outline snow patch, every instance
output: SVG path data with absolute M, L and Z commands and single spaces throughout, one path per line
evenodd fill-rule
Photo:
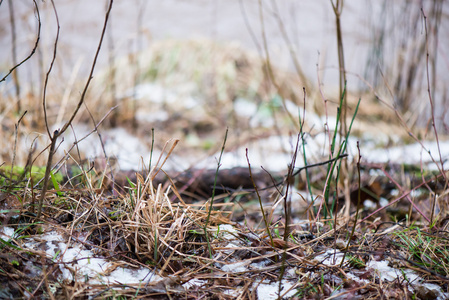
M 367 268 L 373 269 L 378 277 L 382 280 L 390 281 L 399 280 L 399 282 L 406 281 L 409 283 L 408 290 L 412 292 L 419 291 L 425 294 L 430 293 L 434 295 L 440 299 L 446 299 L 447 296 L 438 285 L 433 284 L 429 283 L 422 283 L 422 278 L 415 271 L 407 269 L 401 270 L 388 266 L 388 261 L 371 261 L 367 263 Z
M 257 286 L 258 283 L 256 282 L 253 284 L 258 287 L 257 288 L 257 295 L 259 300 L 274 300 L 279 299 L 279 284 L 278 282 L 268 283 L 262 283 Z M 280 296 L 284 296 L 281 298 L 285 298 L 292 297 L 296 294 L 296 290 L 294 289 L 290 290 L 287 294 L 286 292 L 295 284 L 293 284 L 285 280 L 283 280 L 281 284 L 281 289 Z
M 98 157 L 104 157 L 104 152 L 110 157 L 115 157 L 118 161 L 121 170 L 138 170 L 142 165 L 142 161 L 147 165 L 150 159 L 151 151 L 141 139 L 133 135 L 123 128 L 114 128 L 100 131 L 104 147 L 104 151 L 99 137 L 96 133 L 92 133 L 86 138 L 81 141 L 80 140 L 89 134 L 92 130 L 87 125 L 81 124 L 73 125 L 73 130 L 76 134 L 76 140 L 73 132 L 69 131 L 64 134 L 64 140 L 61 145 L 59 151 L 68 151 L 77 140 L 79 141 L 77 145 L 80 151 L 88 158 L 92 160 Z M 179 169 L 179 161 L 183 161 L 178 159 L 177 163 L 173 163 L 171 159 L 176 159 L 176 155 L 172 154 L 164 166 L 164 170 L 173 169 Z M 153 149 L 153 159 L 160 157 L 160 152 Z M 188 167 L 187 165 L 182 167 Z
M 325 265 L 330 266 L 335 266 L 341 264 L 344 254 L 338 250 L 328 249 L 325 253 L 318 255 L 314 258 L 314 260 Z
M 42 235 L 26 239 L 25 248 L 37 249 L 43 246 L 49 258 L 53 259 L 57 263 L 61 263 L 59 267 L 62 273 L 62 278 L 70 281 L 75 279 L 82 280 L 88 280 L 92 283 L 104 284 L 119 283 L 128 284 L 139 283 L 145 281 L 158 281 L 163 279 L 146 268 L 135 269 L 122 267 L 115 267 L 114 263 L 108 261 L 102 258 L 96 257 L 94 253 L 80 245 L 76 245 L 70 248 L 63 241 L 63 237 L 56 232 L 50 232 Z M 44 245 L 41 244 L 44 240 Z
M 231 272 L 235 273 L 248 271 L 248 268 L 246 267 L 249 263 L 249 261 L 240 261 L 235 263 L 224 265 L 220 268 L 225 272 Z
M 4 227 L 0 227 L 0 235 L 8 238 L 9 239 L 13 239 L 15 235 L 15 232 L 14 228 L 5 226 Z
M 218 226 L 219 230 L 219 234 L 221 234 L 223 239 L 230 240 L 235 240 L 238 233 L 238 232 L 235 228 L 235 227 L 229 224 L 222 224 Z
M 201 287 L 207 283 L 207 281 L 194 278 L 183 284 L 182 285 L 185 289 L 189 289 L 193 287 Z

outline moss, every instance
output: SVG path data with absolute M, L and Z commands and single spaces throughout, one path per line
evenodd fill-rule
M 45 167 L 41 167 L 35 166 L 31 167 L 31 170 L 25 170 L 25 168 L 20 166 L 14 166 L 11 173 L 11 166 L 0 166 L 0 186 L 4 187 L 10 185 L 11 183 L 18 187 L 25 185 L 27 181 L 31 178 L 34 183 L 38 182 L 44 177 L 46 169 Z M 54 179 L 60 184 L 63 180 L 63 176 L 60 172 L 56 172 L 58 173 L 53 174 Z

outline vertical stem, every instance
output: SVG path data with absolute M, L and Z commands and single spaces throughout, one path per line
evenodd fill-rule
M 351 241 L 353 236 L 354 236 L 355 229 L 357 225 L 358 216 L 359 212 L 361 209 L 361 181 L 360 166 L 361 156 L 360 152 L 359 141 L 357 141 L 358 157 L 357 163 L 358 181 L 358 195 L 356 213 L 355 217 L 354 224 L 349 237 L 348 238 L 348 242 L 346 246 L 346 250 L 344 251 L 344 255 L 340 265 L 341 268 L 345 260 L 345 256 L 349 249 L 350 241 Z
M 17 65 L 17 55 L 16 34 L 16 28 L 14 12 L 13 2 L 12 0 L 8 0 L 9 11 L 10 17 L 10 21 L 12 34 L 11 39 L 12 37 L 12 55 L 13 65 Z M 17 107 L 17 113 L 20 113 L 21 109 L 20 90 L 20 85 L 18 77 L 18 69 L 15 69 L 12 75 L 15 86 L 16 95 Z
M 431 110 L 431 114 L 432 126 L 434 130 L 435 138 L 437 143 L 437 147 L 440 160 L 441 167 L 442 168 L 438 167 L 445 180 L 445 189 L 449 183 L 449 180 L 446 174 L 444 167 L 444 163 L 439 141 L 439 137 L 435 119 L 435 104 L 432 95 L 430 79 L 429 64 L 430 53 L 429 52 L 428 38 L 427 17 L 423 9 L 421 9 L 424 20 L 425 35 L 426 55 L 426 71 L 427 89 L 430 106 Z M 436 50 L 435 48 L 435 52 L 437 52 Z
M 341 108 L 342 112 L 340 116 L 340 120 L 341 124 L 340 133 L 341 137 L 347 136 L 347 126 L 346 122 L 347 112 L 347 99 L 345 91 L 344 93 L 346 81 L 345 61 L 344 56 L 344 51 L 342 34 L 341 23 L 341 17 L 343 6 L 344 0 L 337 0 L 335 5 L 331 0 L 335 17 L 336 24 L 337 46 L 338 53 L 339 71 L 339 94 L 342 99 L 343 104 Z
M 270 227 L 264 211 L 263 205 L 259 192 L 252 175 L 251 166 L 249 160 L 248 153 L 248 149 L 246 149 L 246 155 L 248 166 L 249 173 L 251 181 L 253 184 L 254 189 L 257 195 L 261 211 L 263 218 L 264 223 L 266 228 L 267 235 L 269 236 L 272 248 L 273 246 L 274 248 L 274 244 L 271 232 L 270 231 Z
M 339 130 L 340 138 L 340 144 L 347 139 L 348 132 L 347 121 L 347 113 L 348 107 L 347 102 L 346 83 L 346 75 L 343 43 L 341 23 L 341 16 L 344 4 L 344 0 L 336 0 L 336 4 L 331 0 L 335 17 L 336 25 L 337 45 L 339 68 L 339 94 L 341 103 L 340 108 L 340 126 Z M 347 178 L 349 177 L 348 175 L 349 169 L 347 160 L 343 160 L 338 174 L 340 178 L 340 180 L 336 182 L 339 183 L 343 186 L 348 184 Z M 346 203 L 350 203 L 350 199 L 346 199 Z
M 113 107 L 118 105 L 116 98 L 116 73 L 114 51 L 115 50 L 112 29 L 111 24 L 106 32 L 107 33 L 108 55 L 108 62 L 109 66 L 108 75 L 108 84 L 107 89 L 109 92 L 110 100 Z M 117 124 L 117 120 L 119 116 L 119 109 L 114 110 L 110 119 L 111 124 L 114 128 Z M 106 1 L 106 12 L 108 9 L 108 4 Z M 111 16 L 109 18 L 111 21 Z
M 60 133 L 56 130 L 53 134 L 54 135 L 50 137 L 51 141 L 47 162 L 41 194 L 39 198 L 38 205 L 37 217 L 35 218 L 39 219 L 41 215 L 43 203 L 44 198 L 48 188 L 48 184 L 50 176 L 51 169 L 52 167 L 52 162 L 55 151 L 57 138 L 58 137 Z
M 228 128 L 227 127 L 222 147 L 218 161 L 216 170 L 215 175 L 213 189 L 210 204 L 204 227 L 203 229 L 205 234 L 206 240 L 208 247 L 210 258 L 212 258 L 212 249 L 210 243 L 208 234 L 207 229 L 208 226 L 210 221 L 210 218 L 213 207 L 215 195 L 218 176 L 219 169 L 221 165 L 221 161 L 224 151 L 227 139 L 228 132 Z

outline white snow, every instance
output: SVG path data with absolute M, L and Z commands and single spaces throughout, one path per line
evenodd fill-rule
M 418 164 L 419 166 L 421 159 L 427 168 L 435 170 L 438 166 L 432 161 L 432 157 L 441 167 L 438 148 L 438 144 L 436 142 L 424 141 L 422 146 L 418 143 L 414 143 L 409 145 L 390 147 L 388 148 L 362 149 L 362 156 L 365 161 L 383 163 L 390 162 L 412 164 Z M 440 141 L 439 146 L 443 161 L 446 161 L 449 156 L 449 141 Z M 444 166 L 447 167 L 447 162 Z
M 121 170 L 140 170 L 142 167 L 142 160 L 147 166 L 149 161 L 151 153 L 150 148 L 139 138 L 133 135 L 123 128 L 111 128 L 113 129 L 100 130 L 101 135 L 104 146 L 104 150 L 108 156 L 117 158 Z M 82 153 L 89 159 L 93 159 L 97 157 L 104 157 L 104 153 L 102 147 L 99 137 L 96 133 L 93 133 L 85 139 L 79 142 L 77 146 Z M 75 137 L 71 131 L 64 133 L 64 140 L 61 145 L 59 151 L 68 151 L 72 146 L 75 141 Z M 78 124 L 73 126 L 78 141 L 87 135 L 92 129 L 86 125 L 82 124 Z M 170 158 L 164 166 L 164 170 L 173 169 L 179 169 L 179 159 L 174 164 L 172 159 L 176 159 L 176 154 L 172 154 Z M 157 159 L 160 155 L 159 150 L 153 150 L 153 161 Z M 184 167 L 188 167 L 187 163 Z
M 225 272 L 244 272 L 248 270 L 246 266 L 248 265 L 250 261 L 240 261 L 235 263 L 224 265 L 220 268 Z
M 14 237 L 15 231 L 12 227 L 5 226 L 1 226 L 0 229 L 0 238 L 5 237 L 9 238 L 7 239 L 12 239 Z
M 287 170 L 288 166 L 291 162 L 293 153 L 292 149 L 296 143 L 293 139 L 287 136 L 272 136 L 267 138 L 254 141 L 233 151 L 223 153 L 221 161 L 221 168 L 224 169 L 238 167 L 248 167 L 248 161 L 246 155 L 246 149 L 248 149 L 248 156 L 252 169 L 258 169 L 262 166 L 266 169 L 274 172 Z M 217 160 L 220 155 L 220 151 L 210 157 L 198 163 L 196 167 L 200 168 L 204 167 L 209 168 L 217 165 Z M 298 159 L 298 166 L 302 166 L 302 160 Z
M 359 277 L 349 272 L 348 273 L 347 271 L 346 276 L 349 278 L 357 282 L 364 284 L 368 284 L 370 281 L 366 279 L 362 279 Z
M 438 299 L 446 299 L 447 295 L 443 293 L 443 292 L 439 286 L 434 284 L 428 283 L 422 283 L 422 279 L 415 271 L 407 269 L 401 270 L 388 266 L 388 261 L 371 261 L 367 263 L 366 267 L 374 270 L 376 275 L 382 280 L 391 281 L 389 282 L 399 279 L 400 283 L 405 280 L 409 283 L 408 287 L 409 291 L 413 292 L 417 289 L 424 289 L 433 290 L 434 294 L 438 295 Z
M 253 101 L 248 100 L 243 98 L 238 98 L 234 103 L 234 110 L 237 115 L 244 117 L 250 117 L 254 116 L 257 112 L 258 108 L 256 103 Z
M 267 265 L 271 263 L 271 261 L 267 259 L 266 259 L 264 260 L 263 260 L 259 262 L 252 263 L 250 266 L 253 268 L 258 269 L 262 269 L 266 267 Z
M 207 282 L 207 281 L 194 278 L 183 284 L 181 285 L 186 289 L 188 289 L 194 287 L 200 287 L 206 284 Z
M 418 275 L 414 272 L 410 270 L 406 270 L 402 271 L 388 266 L 388 261 L 369 261 L 366 266 L 368 268 L 375 270 L 375 272 L 379 277 L 382 280 L 392 281 L 397 279 L 398 278 L 403 278 L 403 274 L 405 274 L 406 275 L 408 280 L 411 281 L 415 281 L 418 277 Z
M 259 300 L 274 300 L 279 298 L 279 283 L 277 282 L 269 283 L 266 282 L 259 284 L 257 288 L 257 295 Z M 293 284 L 285 280 L 283 280 L 282 283 L 282 288 L 280 294 L 284 298 L 291 297 L 295 295 L 297 291 L 293 289 L 287 293 L 286 292 L 295 284 Z M 259 282 L 255 282 L 254 285 L 256 286 Z M 284 295 L 285 292 L 286 294 Z
M 173 87 L 169 89 L 164 87 L 160 84 L 156 83 L 145 83 L 138 85 L 133 89 L 128 90 L 124 96 L 126 97 L 130 97 L 134 94 L 134 98 L 138 100 L 144 101 L 148 101 L 155 104 L 172 104 L 177 106 L 182 105 L 182 109 L 188 109 L 195 108 L 201 104 L 199 100 L 187 95 L 181 91 L 183 89 L 178 87 L 179 91 L 174 88 Z
M 338 250 L 328 249 L 325 253 L 315 256 L 314 261 L 316 261 L 325 265 L 330 266 L 335 266 L 341 264 L 344 254 Z
M 74 275 L 80 280 L 86 280 L 86 277 L 92 283 L 99 283 L 104 284 L 119 283 L 128 284 L 139 283 L 145 281 L 158 281 L 162 279 L 160 276 L 154 274 L 151 270 L 142 267 L 137 269 L 129 268 L 120 266 L 115 268 L 114 263 L 102 258 L 96 257 L 92 251 L 86 249 L 81 245 L 75 245 L 68 248 L 62 236 L 55 232 L 50 232 L 35 237 L 26 239 L 25 248 L 37 249 L 44 240 L 47 255 L 57 263 L 61 263 L 59 267 L 62 273 L 62 278 L 71 281 Z M 108 272 L 110 268 L 112 272 Z
M 233 226 L 229 224 L 222 224 L 220 225 L 219 226 L 219 233 L 223 239 L 230 240 L 234 240 L 237 238 L 235 237 L 238 232 L 236 228 Z

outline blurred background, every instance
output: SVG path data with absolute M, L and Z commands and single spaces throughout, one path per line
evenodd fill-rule
M 147 155 L 151 142 L 151 129 L 155 128 L 156 144 L 160 149 L 169 138 L 181 138 L 182 153 L 191 158 L 183 167 L 199 163 L 198 150 L 206 157 L 218 152 L 226 126 L 231 129 L 229 151 L 262 140 L 269 153 L 291 153 L 299 116 L 304 113 L 311 139 L 316 137 L 332 123 L 328 118 L 335 117 L 339 96 L 339 64 L 337 44 L 336 16 L 332 1 L 197 0 L 193 1 L 169 0 L 160 1 L 116 0 L 113 5 L 105 37 L 85 106 L 77 119 L 77 131 L 85 135 L 109 112 L 102 126 L 116 131 L 105 131 L 103 138 L 109 141 L 115 156 L 124 145 L 135 145 L 133 149 L 123 149 L 122 157 L 137 157 L 124 168 L 130 168 L 140 162 L 139 157 Z M 362 98 L 357 124 L 360 131 L 378 147 L 400 143 L 408 131 L 395 126 L 399 113 L 408 127 L 429 138 L 431 110 L 428 87 L 433 101 L 438 132 L 447 133 L 448 42 L 448 13 L 446 1 L 354 0 L 345 2 L 339 11 L 340 17 L 349 103 L 353 103 L 349 113 L 353 113 L 357 98 Z M 2 131 L 11 133 L 2 146 L 12 142 L 14 125 L 23 110 L 29 112 L 23 123 L 30 125 L 23 148 L 31 148 L 33 133 L 46 144 L 42 120 L 42 100 L 45 78 L 53 55 L 57 31 L 56 12 L 60 24 L 56 60 L 48 80 L 47 97 L 49 124 L 55 129 L 67 119 L 77 103 L 90 71 L 103 26 L 108 1 L 54 0 L 55 11 L 50 1 L 21 1 L 5 0 L 0 3 L 0 73 L 3 77 L 11 68 L 30 54 L 39 34 L 39 43 L 33 56 L 25 62 L 0 84 Z M 1 154 L 4 161 L 12 160 L 10 147 Z M 67 135 L 63 149 L 76 139 L 73 133 Z M 94 148 L 92 139 L 83 151 L 88 152 Z M 282 164 L 284 168 L 290 158 L 288 154 Z M 90 156 L 102 153 L 98 147 Z M 280 148 L 270 149 L 273 144 Z

